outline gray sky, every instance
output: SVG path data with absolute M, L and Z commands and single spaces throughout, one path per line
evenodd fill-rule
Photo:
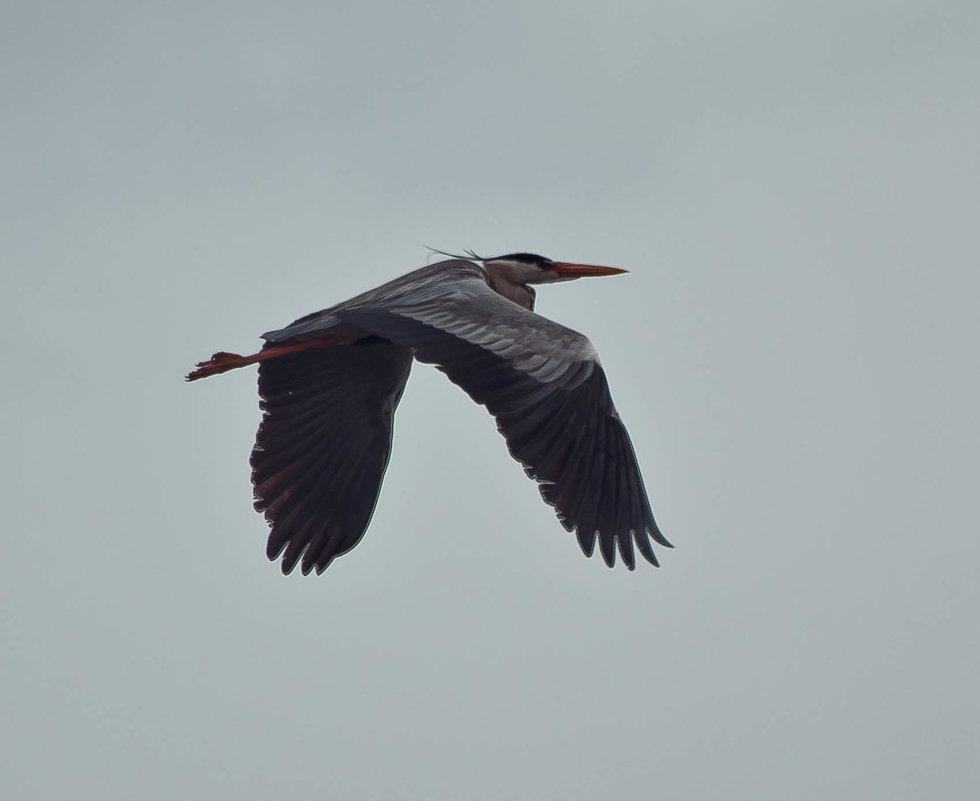
M 964 798 L 980 790 L 977 471 L 978 421 L 977 226 L 980 212 L 980 7 L 974 2 L 497 2 L 190 4 L 7 2 L 0 11 L 3 392 L 0 401 L 4 559 L 0 565 L 0 765 L 5 798 L 688 799 Z M 396 419 L 395 447 L 380 504 L 366 539 L 319 578 L 284 577 L 264 558 L 265 524 L 250 508 L 248 456 L 258 419 L 254 370 L 186 386 L 183 372 L 217 349 L 254 349 L 259 334 L 425 263 L 424 245 L 495 253 L 518 250 L 630 268 L 630 276 L 543 288 L 538 310 L 592 337 L 635 445 L 659 523 L 677 548 L 631 574 L 584 558 L 506 451 L 490 417 L 430 367 L 417 366 Z

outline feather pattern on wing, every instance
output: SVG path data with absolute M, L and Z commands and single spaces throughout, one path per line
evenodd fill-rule
M 651 564 L 658 564 L 648 538 L 669 547 L 654 520 L 630 440 L 612 401 L 606 379 L 593 347 L 586 337 L 510 302 L 478 280 L 455 283 L 441 294 L 432 292 L 422 301 L 409 297 L 379 307 L 357 306 L 335 310 L 340 321 L 414 350 L 417 360 L 434 364 L 494 416 L 513 456 L 540 485 L 541 496 L 555 508 L 566 530 L 575 530 L 584 553 L 591 555 L 597 539 L 604 562 L 614 565 L 616 546 L 625 565 L 634 568 L 634 545 Z
M 372 338 L 358 343 L 304 351 L 260 363 L 259 390 L 263 414 L 251 460 L 256 510 L 263 512 L 271 528 L 267 549 L 270 560 L 282 556 L 282 571 L 289 574 L 302 557 L 302 573 L 322 572 L 335 557 L 353 548 L 366 530 L 375 506 L 390 453 L 393 414 L 408 377 L 412 359 L 411 350 Z

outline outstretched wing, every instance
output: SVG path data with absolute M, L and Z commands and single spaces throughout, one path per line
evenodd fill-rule
M 612 567 L 617 545 L 623 563 L 634 569 L 634 546 L 651 564 L 658 565 L 649 538 L 670 547 L 655 523 L 629 437 L 612 402 L 606 379 L 589 339 L 506 300 L 480 280 L 465 280 L 391 302 L 340 309 L 334 312 L 343 322 L 413 350 L 418 360 L 434 364 L 493 414 L 513 456 L 538 483 L 543 499 L 554 507 L 566 530 L 575 530 L 583 552 L 591 557 L 597 540 L 604 562 Z
M 264 413 L 251 459 L 256 511 L 262 511 L 271 528 L 266 552 L 272 561 L 282 555 L 282 572 L 289 574 L 302 557 L 302 573 L 307 574 L 315 568 L 321 574 L 335 557 L 352 549 L 364 534 L 376 504 L 390 452 L 393 414 L 408 378 L 412 359 L 411 349 L 370 338 L 354 344 L 306 350 L 259 363 L 259 392 Z

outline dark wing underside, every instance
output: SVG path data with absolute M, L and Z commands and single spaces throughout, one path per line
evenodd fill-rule
M 417 360 L 434 364 L 493 414 L 512 454 L 536 482 L 545 501 L 554 506 L 565 529 L 575 530 L 582 550 L 591 557 L 597 540 L 605 563 L 613 566 L 617 547 L 624 564 L 634 569 L 634 545 L 648 562 L 658 565 L 649 538 L 669 547 L 654 520 L 630 440 L 613 404 L 606 379 L 586 338 L 510 303 L 489 290 L 473 288 L 494 320 L 495 340 L 487 340 L 487 326 L 476 326 L 456 313 L 470 304 L 454 309 L 453 298 L 417 307 L 404 306 L 395 311 L 375 308 L 343 310 L 337 314 L 348 323 L 414 350 Z M 531 350 L 522 350 L 521 337 L 534 344 Z M 458 329 L 459 335 L 447 332 L 442 326 Z M 465 337 L 482 339 L 478 345 Z
M 262 511 L 272 528 L 266 553 L 273 561 L 282 553 L 282 571 L 289 574 L 302 557 L 302 573 L 322 572 L 335 557 L 348 551 L 361 539 L 373 513 L 390 453 L 393 414 L 411 369 L 411 349 L 376 340 L 365 340 L 356 344 L 309 350 L 265 361 L 259 365 L 259 392 L 264 413 L 251 459 L 256 510 Z

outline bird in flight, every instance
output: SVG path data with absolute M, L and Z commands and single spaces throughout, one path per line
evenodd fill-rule
M 256 510 L 262 512 L 271 528 L 266 553 L 288 575 L 300 561 L 303 574 L 322 573 L 336 557 L 352 550 L 365 533 L 376 504 L 391 448 L 393 415 L 406 384 L 413 359 L 435 366 L 493 415 L 513 457 L 520 462 L 566 530 L 574 531 L 585 556 L 592 556 L 597 541 L 604 562 L 612 568 L 617 553 L 631 571 L 635 566 L 634 547 L 652 565 L 659 565 L 649 539 L 671 548 L 655 523 L 629 436 L 614 406 L 597 353 L 587 337 L 534 313 L 535 285 L 627 272 L 618 268 L 563 262 L 524 252 L 484 259 L 470 252 L 416 270 L 335 306 L 304 316 L 283 329 L 267 332 L 260 352 L 246 356 L 219 351 L 185 377 L 192 381 L 256 363 L 262 418 L 250 459 Z

